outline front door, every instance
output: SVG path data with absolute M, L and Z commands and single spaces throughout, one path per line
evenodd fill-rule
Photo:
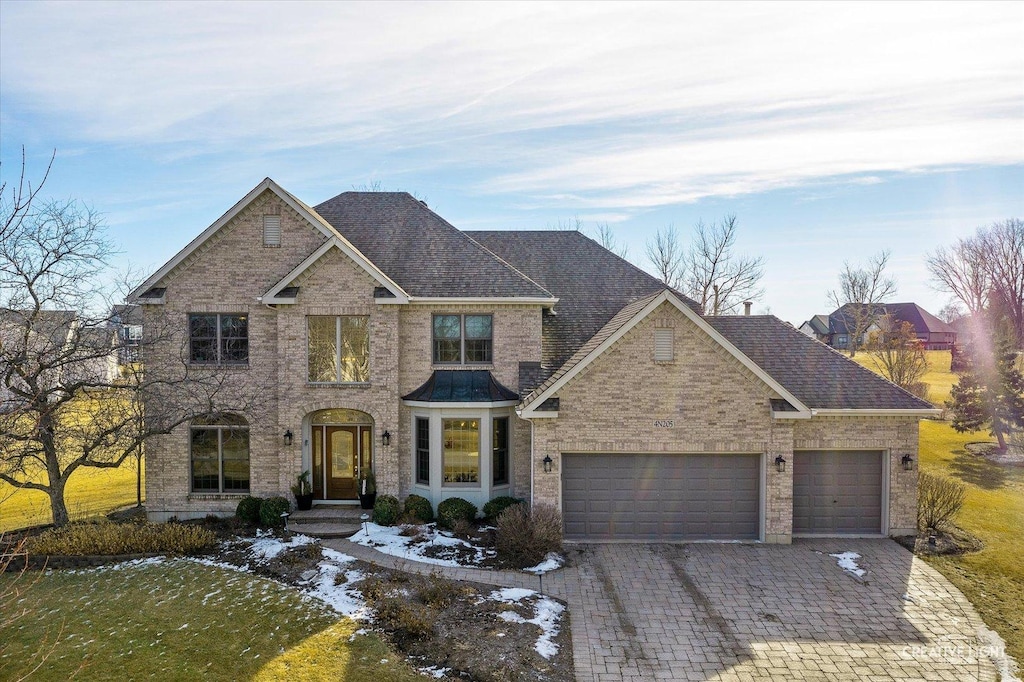
M 362 472 L 368 471 L 371 465 L 371 428 L 366 426 L 346 425 L 318 425 L 313 427 L 314 493 L 318 499 L 337 500 L 353 500 L 358 498 L 358 481 Z

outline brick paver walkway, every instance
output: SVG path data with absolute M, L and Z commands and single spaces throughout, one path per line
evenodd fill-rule
M 938 573 L 891 540 L 823 540 L 799 540 L 791 546 L 740 544 L 647 545 L 639 544 L 578 545 L 568 550 L 571 566 L 543 577 L 543 591 L 569 603 L 575 668 L 580 682 L 728 680 L 997 680 L 997 668 L 982 649 L 989 644 L 978 638 L 982 622 L 966 598 Z M 375 564 L 415 573 L 439 572 L 449 578 L 506 587 L 541 588 L 538 577 L 518 572 L 441 567 L 395 558 L 345 540 L 324 540 L 324 545 Z M 868 575 L 860 579 L 842 570 L 829 554 L 855 551 Z

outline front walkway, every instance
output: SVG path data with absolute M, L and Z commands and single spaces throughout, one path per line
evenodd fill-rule
M 324 545 L 368 562 L 404 571 L 499 586 L 533 588 L 569 602 L 576 676 L 581 681 L 610 682 L 624 680 L 953 680 L 998 680 L 997 668 L 985 653 L 988 646 L 982 621 L 965 597 L 941 575 L 891 540 L 798 540 L 791 546 L 740 544 L 653 545 L 645 544 L 578 545 L 568 551 L 571 565 L 541 578 L 519 572 L 443 567 L 396 558 L 345 540 L 325 540 Z M 862 579 L 844 571 L 830 555 L 850 551 L 860 554 L 859 565 L 868 572 Z

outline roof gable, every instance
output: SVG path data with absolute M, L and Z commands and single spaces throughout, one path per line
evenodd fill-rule
M 810 416 L 810 410 L 794 395 L 743 353 L 670 290 L 664 289 L 660 293 L 633 302 L 624 307 L 596 334 L 589 340 L 554 374 L 524 399 L 522 413 L 524 418 L 552 415 L 537 412 L 537 408 L 557 393 L 559 389 L 599 357 L 618 340 L 664 303 L 671 304 L 691 322 L 729 353 L 759 379 L 803 415 Z
M 146 280 L 129 294 L 129 301 L 138 302 L 139 298 L 156 286 L 208 240 L 238 215 L 250 204 L 266 191 L 272 192 L 317 230 L 329 239 L 340 238 L 336 230 L 312 209 L 285 190 L 272 179 L 267 177 Z

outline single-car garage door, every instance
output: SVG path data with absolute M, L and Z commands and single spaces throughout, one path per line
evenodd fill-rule
M 760 455 L 688 454 L 562 454 L 563 515 L 566 537 L 570 539 L 603 540 L 659 540 L 758 539 L 760 535 Z
M 882 451 L 800 451 L 793 454 L 793 532 L 797 534 L 821 534 L 832 535 L 855 534 L 877 534 L 881 532 L 882 506 Z

